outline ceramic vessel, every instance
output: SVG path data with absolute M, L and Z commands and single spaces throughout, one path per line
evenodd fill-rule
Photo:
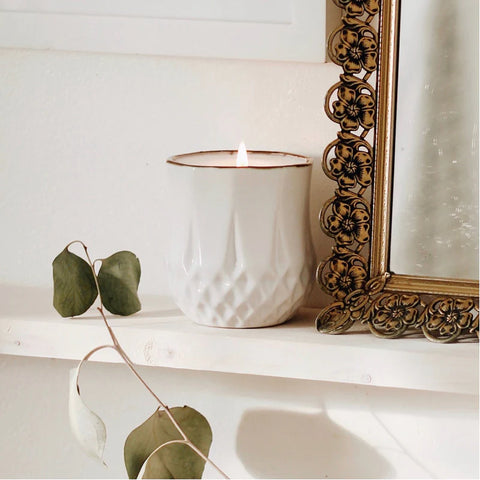
M 220 327 L 251 328 L 279 324 L 291 317 L 303 302 L 313 283 L 314 264 L 309 218 L 309 191 L 311 171 L 311 160 L 305 157 L 289 154 L 265 152 L 249 152 L 249 167 L 235 167 L 236 150 L 180 155 L 167 160 L 170 205 L 169 244 L 166 258 L 170 287 L 175 301 L 184 314 L 199 324 Z

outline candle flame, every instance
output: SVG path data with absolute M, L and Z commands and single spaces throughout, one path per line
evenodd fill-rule
M 246 147 L 244 142 L 243 141 L 239 144 L 236 162 L 236 166 L 239 167 L 247 167 L 248 165 L 248 159 Z

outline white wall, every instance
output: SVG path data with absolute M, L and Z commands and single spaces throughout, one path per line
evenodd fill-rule
M 283 150 L 315 157 L 312 187 L 311 217 L 315 247 L 319 258 L 325 258 L 331 243 L 318 229 L 318 213 L 324 201 L 333 194 L 333 183 L 324 177 L 319 160 L 327 143 L 335 138 L 336 125 L 327 119 L 323 107 L 326 90 L 338 79 L 339 69 L 331 64 L 215 60 L 18 50 L 0 50 L 0 222 L 2 226 L 0 248 L 5 253 L 0 271 L 0 283 L 51 286 L 51 262 L 69 241 L 79 238 L 86 242 L 95 258 L 105 257 L 118 250 L 129 249 L 139 255 L 143 271 L 139 292 L 166 294 L 168 290 L 162 256 L 168 224 L 164 223 L 169 201 L 164 194 L 164 162 L 169 155 L 206 149 L 236 148 L 242 137 L 250 149 Z M 311 304 L 324 303 L 317 286 Z
M 214 435 L 211 457 L 233 478 L 478 478 L 478 397 L 417 391 L 275 378 L 163 369 L 146 367 L 139 369 L 164 402 L 172 406 L 188 404 L 203 413 L 210 422 Z M 123 462 L 123 443 L 130 430 L 145 420 L 155 410 L 155 403 L 123 365 L 88 364 L 81 378 L 82 394 L 91 408 L 103 418 L 107 427 L 106 468 L 83 454 L 70 434 L 67 416 L 67 395 L 68 369 L 74 362 L 4 356 L 0 361 L 2 392 L 0 399 L 0 478 L 126 478 Z M 207 468 L 204 476 L 215 479 L 215 472 Z
M 51 261 L 73 238 L 86 241 L 94 257 L 107 256 L 117 250 L 130 249 L 140 257 L 143 272 L 139 293 L 169 293 L 161 254 L 168 225 L 164 224 L 169 201 L 164 196 L 164 162 L 169 155 L 205 149 L 236 148 L 242 138 L 250 149 L 283 150 L 315 157 L 312 186 L 311 220 L 317 256 L 324 258 L 331 244 L 319 231 L 317 216 L 323 202 L 333 194 L 333 184 L 323 176 L 319 160 L 327 143 L 335 138 L 336 126 L 325 117 L 323 105 L 326 90 L 338 79 L 339 69 L 332 65 L 156 57 L 0 49 L 0 248 L 2 252 L 0 283 L 14 285 L 51 286 Z M 128 377 L 120 373 L 111 405 L 103 411 L 120 418 L 110 435 L 111 470 L 104 471 L 84 457 L 72 440 L 65 417 L 68 362 L 47 362 L 35 359 L 2 358 L 1 366 L 1 420 L 0 477 L 73 477 L 124 476 L 121 447 L 126 433 L 154 407 L 139 392 L 129 397 Z M 217 382 L 208 375 L 210 388 L 221 390 L 215 411 L 209 391 L 198 392 L 203 382 L 197 379 L 196 388 L 183 387 L 185 372 L 166 372 L 171 388 L 161 390 L 176 398 L 173 403 L 198 405 L 212 421 L 217 440 L 219 462 L 238 476 L 249 475 L 235 451 L 235 439 L 238 423 L 247 406 L 258 409 L 270 403 L 265 398 L 258 403 L 247 386 L 251 380 L 223 377 L 226 384 L 213 387 Z M 104 365 L 94 377 L 92 391 L 102 388 L 117 368 Z M 316 288 L 311 304 L 326 303 Z M 228 407 L 236 397 L 235 415 L 230 419 Z M 280 384 L 271 392 L 274 397 L 284 389 Z M 99 396 L 98 407 L 106 405 Z M 126 412 L 133 416 L 124 422 Z
M 164 196 L 164 161 L 169 155 L 202 149 L 235 148 L 242 137 L 250 148 L 282 150 L 314 156 L 311 215 L 315 248 L 320 259 L 329 253 L 331 242 L 319 232 L 317 216 L 323 202 L 333 194 L 334 183 L 324 177 L 319 160 L 327 143 L 334 139 L 337 128 L 323 113 L 325 91 L 338 79 L 339 69 L 333 65 L 190 59 L 17 50 L 1 50 L 0 55 L 0 237 L 1 260 L 0 284 L 51 286 L 51 259 L 73 238 L 85 240 L 95 257 L 105 256 L 119 249 L 130 249 L 139 255 L 143 269 L 140 293 L 167 293 L 162 257 L 168 201 Z M 143 369 L 164 400 L 172 406 L 186 403 L 202 411 L 211 422 L 215 437 L 211 456 L 233 477 L 324 477 L 461 478 L 478 475 L 478 419 L 476 397 L 425 393 L 347 385 L 159 369 Z M 51 477 L 74 478 L 123 477 L 122 444 L 127 433 L 151 413 L 155 405 L 120 365 L 93 365 L 85 376 L 84 393 L 94 409 L 105 419 L 109 433 L 106 455 L 110 468 L 105 470 L 86 457 L 73 442 L 66 419 L 68 370 L 72 362 L 10 357 L 0 358 L 0 477 Z M 327 300 L 316 289 L 310 304 L 321 305 Z

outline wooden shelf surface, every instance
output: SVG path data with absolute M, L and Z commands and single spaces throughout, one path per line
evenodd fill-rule
M 258 329 L 220 329 L 196 325 L 183 315 L 168 297 L 142 296 L 143 310 L 130 317 L 111 316 L 110 323 L 121 344 L 135 363 L 142 365 L 278 377 L 446 392 L 478 395 L 478 343 L 470 342 L 444 345 L 431 343 L 424 338 L 379 339 L 360 327 L 346 334 L 331 336 L 317 333 L 314 328 L 315 309 L 303 309 L 291 320 L 280 326 Z M 0 286 L 0 354 L 67 359 L 80 359 L 95 346 L 111 343 L 104 325 L 94 309 L 75 319 L 62 319 L 51 305 L 52 293 L 49 289 L 7 286 Z M 93 355 L 92 360 L 117 363 L 120 359 L 114 351 L 106 350 Z

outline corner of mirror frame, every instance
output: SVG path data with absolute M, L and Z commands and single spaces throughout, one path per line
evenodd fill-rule
M 358 322 L 365 323 L 373 334 L 382 338 L 398 338 L 408 330 L 422 332 L 425 337 L 434 342 L 447 343 L 461 338 L 478 336 L 479 325 L 478 306 L 478 282 L 466 280 L 432 278 L 395 274 L 389 271 L 390 202 L 392 193 L 392 169 L 399 12 L 399 0 L 332 0 L 343 12 L 341 23 L 331 34 L 328 41 L 328 50 L 331 60 L 343 69 L 340 80 L 328 90 L 325 102 L 326 115 L 341 127 L 336 139 L 325 148 L 322 165 L 325 175 L 338 183 L 335 195 L 325 203 L 320 215 L 320 222 L 323 232 L 336 240 L 331 255 L 317 267 L 317 280 L 325 291 L 333 298 L 333 302 L 320 311 L 316 320 L 317 330 L 323 333 L 338 334 L 346 331 Z M 358 58 L 358 47 L 361 43 L 362 55 Z M 378 21 L 378 32 L 374 26 Z M 374 87 L 372 80 L 376 76 Z

